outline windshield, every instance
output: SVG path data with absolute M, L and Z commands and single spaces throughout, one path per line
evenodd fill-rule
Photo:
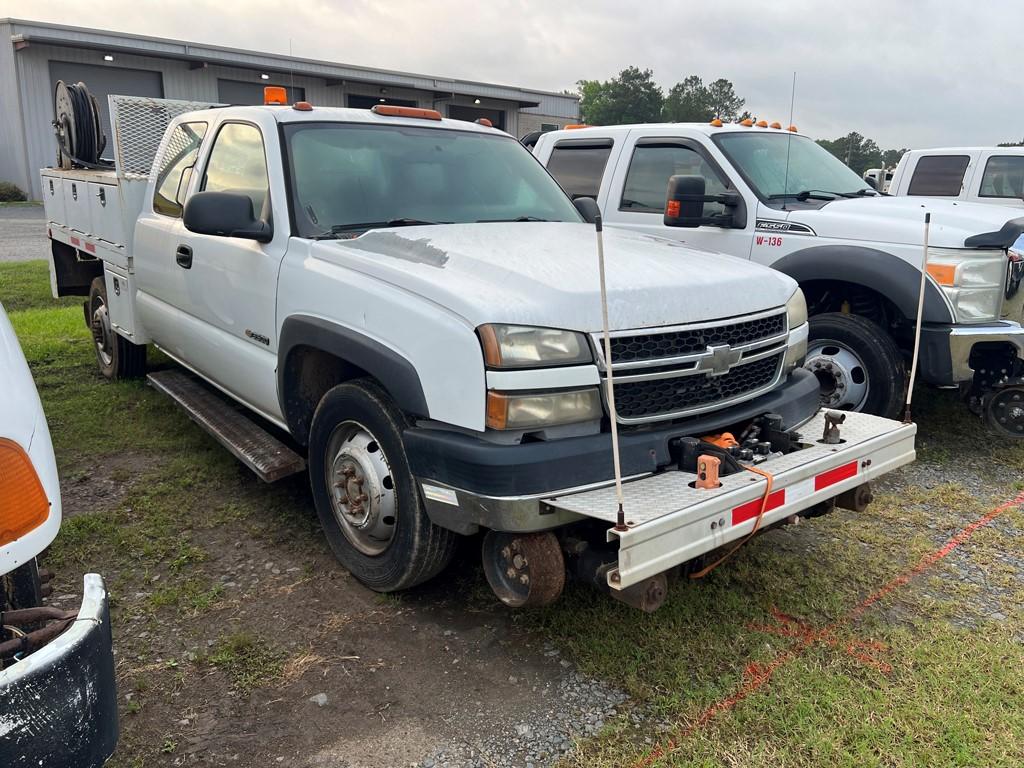
M 853 171 L 825 149 L 806 137 L 776 133 L 735 132 L 718 134 L 715 139 L 721 149 L 762 199 L 784 201 L 788 196 L 826 200 L 851 195 L 875 194 L 873 190 Z
M 380 126 L 355 123 L 310 123 L 285 126 L 295 218 L 300 237 L 350 236 L 370 228 L 427 223 L 463 223 L 487 221 L 583 221 L 575 207 L 554 180 L 522 145 L 510 137 L 475 132 L 414 127 L 406 125 Z

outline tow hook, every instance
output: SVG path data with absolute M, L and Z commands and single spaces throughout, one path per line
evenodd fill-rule
M 824 412 L 824 429 L 821 442 L 825 444 L 838 444 L 842 442 L 840 432 L 839 425 L 844 423 L 847 415 L 843 412 L 831 411 Z

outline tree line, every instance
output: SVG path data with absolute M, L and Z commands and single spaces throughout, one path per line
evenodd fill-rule
M 728 79 L 720 78 L 705 84 L 700 76 L 690 75 L 670 88 L 666 94 L 654 80 L 652 70 L 630 66 L 608 81 L 582 80 L 577 82 L 582 121 L 590 125 L 600 125 L 663 122 L 705 122 L 717 118 L 727 123 L 755 117 L 745 109 L 745 99 L 736 94 L 733 84 Z M 820 139 L 817 143 L 841 160 L 860 176 L 870 168 L 894 167 L 906 148 L 882 150 L 875 141 L 856 132 L 832 140 Z

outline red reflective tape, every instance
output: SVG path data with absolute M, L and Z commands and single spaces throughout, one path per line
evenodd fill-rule
M 732 511 L 732 525 L 734 526 L 757 517 L 761 510 L 762 498 L 757 499 L 736 507 Z M 769 495 L 767 504 L 765 508 L 766 512 L 777 508 L 781 506 L 785 503 L 785 489 L 780 489 L 773 492 Z
M 854 461 L 849 463 L 822 473 L 816 476 L 814 481 L 815 491 L 817 491 L 842 481 L 856 476 L 858 467 L 858 461 Z
M 73 236 L 71 237 L 70 238 L 71 244 L 76 246 L 80 245 L 80 242 L 79 238 Z
M 95 245 L 87 242 L 85 245 L 85 250 L 89 252 L 95 253 L 96 249 Z

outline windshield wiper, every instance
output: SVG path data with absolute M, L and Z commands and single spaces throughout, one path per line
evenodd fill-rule
M 769 195 L 767 199 L 773 199 L 794 198 L 801 202 L 810 199 L 828 201 L 850 196 L 849 194 L 822 190 L 804 190 L 796 193 L 782 193 Z
M 477 220 L 475 223 L 489 223 L 512 222 L 544 222 L 549 221 L 548 219 L 532 216 L 525 215 L 514 218 L 506 219 Z
M 317 235 L 312 239 L 330 239 L 345 233 L 356 231 L 363 231 L 378 228 L 383 228 L 441 224 L 450 222 L 439 222 L 406 218 L 396 218 L 383 221 L 333 225 L 328 232 Z

